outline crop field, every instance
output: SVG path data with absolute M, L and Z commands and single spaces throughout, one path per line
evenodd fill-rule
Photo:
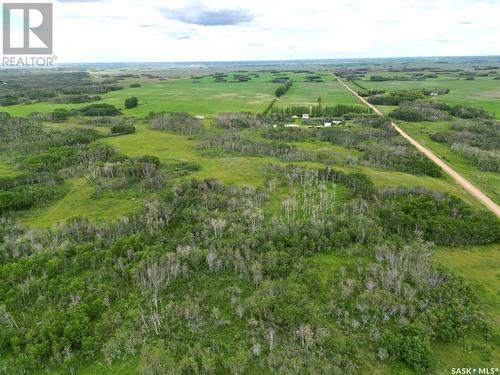
M 499 203 L 499 80 L 479 75 L 496 61 L 466 62 L 451 59 L 437 78 L 413 79 L 444 67 L 435 61 L 369 60 L 250 66 L 70 68 L 54 72 L 2 72 L 0 90 L 0 346 L 0 374 L 155 375 L 167 373 L 242 374 L 272 373 L 409 375 L 450 373 L 453 367 L 494 367 L 498 362 L 500 230 L 500 220 L 391 128 L 391 119 Z M 335 72 L 387 114 L 384 119 L 370 112 L 330 75 Z M 370 77 L 406 76 L 405 81 L 373 81 Z M 436 98 L 427 90 L 439 90 Z

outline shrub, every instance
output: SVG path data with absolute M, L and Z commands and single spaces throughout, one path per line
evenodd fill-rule
M 232 113 L 223 113 L 219 114 L 214 123 L 214 125 L 221 128 L 230 129 L 236 129 L 259 128 L 267 128 L 269 124 L 267 118 L 263 115 L 246 112 L 236 112 Z
M 417 323 L 414 323 L 403 326 L 398 333 L 387 331 L 384 333 L 381 341 L 381 345 L 386 348 L 388 352 L 393 358 L 401 360 L 407 363 L 413 369 L 420 372 L 424 371 L 430 367 L 430 362 L 431 350 L 429 337 L 421 325 Z
M 387 233 L 411 236 L 417 231 L 422 233 L 423 238 L 439 245 L 449 245 L 453 246 L 495 243 L 500 240 L 500 222 L 492 213 L 473 209 L 457 198 L 446 196 L 434 196 L 430 193 L 420 193 L 416 193 L 385 197 L 378 213 L 384 228 Z
M 200 121 L 187 113 L 183 112 L 170 112 L 166 113 L 165 112 L 161 113 L 149 113 L 150 124 L 151 128 L 155 129 L 164 130 L 168 130 L 173 131 L 177 133 L 184 134 L 188 135 L 197 133 L 201 131 L 203 127 Z
M 465 119 L 473 119 L 478 118 L 485 119 L 489 119 L 493 118 L 493 115 L 482 109 L 465 106 L 461 105 L 453 106 L 449 111 L 451 115 Z
M 119 125 L 115 125 L 111 127 L 111 133 L 114 134 L 122 134 L 120 135 L 126 134 L 130 134 L 135 133 L 136 129 L 133 125 L 123 124 Z
M 78 111 L 84 116 L 97 116 L 95 117 L 104 116 L 116 116 L 121 114 L 120 110 L 118 110 L 115 106 L 108 104 L 101 103 L 99 104 L 93 104 L 82 108 Z
M 389 116 L 400 120 L 412 122 L 427 121 L 433 121 L 448 120 L 450 116 L 446 111 L 450 108 L 447 105 L 442 103 L 431 101 L 416 101 L 414 102 L 405 102 L 401 103 L 399 108 L 390 113 Z
M 75 111 L 69 111 L 65 109 L 56 109 L 49 115 L 49 119 L 55 122 L 63 122 L 67 120 L 71 116 L 75 115 Z
M 126 99 L 124 104 L 126 109 L 130 109 L 135 108 L 138 106 L 138 98 L 136 97 L 131 97 Z

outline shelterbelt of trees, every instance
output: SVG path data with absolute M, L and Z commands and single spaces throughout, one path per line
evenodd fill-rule
M 25 174 L 0 180 L 0 349 L 3 373 L 39 373 L 55 368 L 74 373 L 86 364 L 98 361 L 109 367 L 134 358 L 141 374 L 186 373 L 250 373 L 361 374 L 367 367 L 367 357 L 382 364 L 400 361 L 421 374 L 433 371 L 432 344 L 454 343 L 473 334 L 491 344 L 496 338 L 469 285 L 430 260 L 435 245 L 463 245 L 499 243 L 500 223 L 494 215 L 471 208 L 459 199 L 437 191 L 421 189 L 377 189 L 365 174 L 341 172 L 334 167 L 310 168 L 285 163 L 331 157 L 298 149 L 293 143 L 307 137 L 357 148 L 364 155 L 360 162 L 429 175 L 437 172 L 397 141 L 386 120 L 368 114 L 350 114 L 351 127 L 337 129 L 272 130 L 276 118 L 248 113 L 221 114 L 210 129 L 186 113 L 151 113 L 148 119 L 151 129 L 189 136 L 197 142 L 197 150 L 212 150 L 232 156 L 263 155 L 281 160 L 280 164 L 270 164 L 263 170 L 265 183 L 261 187 L 227 185 L 211 179 L 196 180 L 189 177 L 200 165 L 178 161 L 173 167 L 150 155 L 130 159 L 99 140 L 106 135 L 93 129 L 83 131 L 43 129 L 35 118 L 21 119 L 0 116 L 1 152 L 8 152 Z M 153 193 L 138 212 L 110 221 L 93 222 L 76 217 L 49 230 L 35 230 L 19 223 L 16 216 L 32 207 L 60 199 L 65 193 L 65 178 L 84 175 L 99 195 L 126 188 Z M 84 117 L 89 124 L 121 126 L 126 120 L 103 118 L 98 110 L 95 117 Z M 327 272 L 316 262 L 323 257 L 342 261 L 334 270 L 329 263 Z

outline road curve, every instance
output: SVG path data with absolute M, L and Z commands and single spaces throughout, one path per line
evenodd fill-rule
M 447 174 L 453 178 L 456 182 L 478 200 L 498 217 L 500 217 L 500 206 L 498 205 L 470 182 L 433 153 L 433 152 L 418 142 L 393 122 L 391 124 L 397 132 L 442 169 Z M 333 77 L 353 95 L 364 104 L 372 109 L 377 114 L 383 117 L 385 115 L 373 105 L 369 103 L 349 86 L 339 78 L 332 72 L 330 72 Z

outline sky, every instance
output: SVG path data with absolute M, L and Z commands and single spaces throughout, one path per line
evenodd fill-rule
M 500 21 L 500 0 L 309 0 L 305 1 L 283 0 L 142 0 L 54 0 L 54 52 L 60 62 L 148 62 L 266 60 L 420 56 L 500 55 Z M 33 0 L 29 2 L 45 2 Z

